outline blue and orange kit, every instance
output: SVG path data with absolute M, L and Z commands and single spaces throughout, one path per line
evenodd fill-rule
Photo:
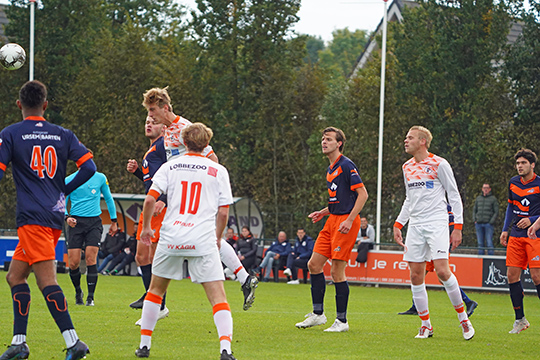
M 330 214 L 339 215 L 349 214 L 352 210 L 354 206 L 358 196 L 356 189 L 364 186 L 364 185 L 359 175 L 357 167 L 351 160 L 341 154 L 340 157 L 328 168 L 326 177 L 329 196 L 328 207 Z
M 160 137 L 151 144 L 149 150 L 145 154 L 143 158 L 142 165 L 142 172 L 139 168 L 134 172 L 134 176 L 135 175 L 144 181 L 145 188 L 147 194 L 152 184 L 152 179 L 157 170 L 160 168 L 163 163 L 167 162 L 167 157 L 164 145 L 164 137 Z
M 533 178 L 527 182 L 523 182 L 521 176 L 516 176 L 511 179 L 509 185 L 508 205 L 506 215 L 503 231 L 508 231 L 511 226 L 510 236 L 517 237 L 527 237 L 527 228 L 523 229 L 518 228 L 516 225 L 522 218 L 529 218 L 532 225 L 540 215 L 540 178 L 535 174 Z M 539 236 L 540 231 L 536 233 Z
M 23 121 L 9 126 L 0 133 L 0 178 L 2 177 L 8 164 L 12 163 L 13 176 L 17 191 L 17 206 L 16 221 L 17 227 L 28 225 L 40 225 L 61 230 L 64 219 L 66 188 L 64 181 L 66 174 L 66 166 L 67 160 L 74 160 L 79 167 L 93 157 L 86 148 L 71 131 L 49 123 L 41 116 L 30 116 Z

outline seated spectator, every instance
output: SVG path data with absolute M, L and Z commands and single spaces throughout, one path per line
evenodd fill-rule
M 257 251 L 258 247 L 257 242 L 254 238 L 248 226 L 244 226 L 242 229 L 240 238 L 236 241 L 236 248 L 239 259 L 244 267 L 248 272 L 255 267 L 256 262 L 257 258 Z
M 286 268 L 283 273 L 288 276 L 292 276 L 292 280 L 287 283 L 293 285 L 300 284 L 297 276 L 298 268 L 307 269 L 307 264 L 313 252 L 314 242 L 312 238 L 305 233 L 305 229 L 299 227 L 297 231 L 297 236 L 293 251 L 288 255 Z
M 120 271 L 125 270 L 125 268 L 135 260 L 136 251 L 137 247 L 137 241 L 136 237 L 137 231 L 137 224 L 135 224 L 134 234 L 128 240 L 124 245 L 122 251 L 116 256 L 112 259 L 108 267 L 104 272 L 105 275 L 118 275 Z
M 102 272 L 106 267 L 111 260 L 120 253 L 124 245 L 125 241 L 125 234 L 119 226 L 117 230 L 113 235 L 107 234 L 103 242 L 101 243 L 99 252 L 98 253 L 98 258 L 104 259 L 98 269 L 98 273 L 102 273 Z
M 284 231 L 280 231 L 278 235 L 278 239 L 272 243 L 272 244 L 268 249 L 265 254 L 265 256 L 260 266 L 255 269 L 255 272 L 261 274 L 264 268 L 264 276 L 262 280 L 264 282 L 268 282 L 271 271 L 275 261 L 286 261 L 287 257 L 292 251 L 291 246 Z
M 375 231 L 373 226 L 369 224 L 366 217 L 361 217 L 361 227 L 357 236 L 357 240 L 358 248 L 357 250 L 358 254 L 356 260 L 359 263 L 365 263 L 367 260 L 367 256 L 368 252 L 374 248 L 375 235 Z
M 237 242 L 239 238 L 234 232 L 234 230 L 230 227 L 228 227 L 226 231 L 225 238 L 226 241 L 236 250 L 237 250 Z

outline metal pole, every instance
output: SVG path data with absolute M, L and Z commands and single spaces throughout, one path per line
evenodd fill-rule
M 383 0 L 384 4 L 383 31 L 381 61 L 381 76 L 380 99 L 379 135 L 378 146 L 378 161 L 377 184 L 377 208 L 376 239 L 377 244 L 381 244 L 381 215 L 382 193 L 382 176 L 383 154 L 383 138 L 384 122 L 385 78 L 386 56 L 387 21 L 387 0 Z
M 34 32 L 35 10 L 35 4 L 36 0 L 30 0 L 30 32 L 29 55 L 29 81 L 32 81 L 34 78 Z

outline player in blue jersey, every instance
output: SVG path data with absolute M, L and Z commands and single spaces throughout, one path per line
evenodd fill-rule
M 516 334 L 528 328 L 530 324 L 524 316 L 523 301 L 523 289 L 520 278 L 522 270 L 529 268 L 531 277 L 537 289 L 537 293 L 540 297 L 540 243 L 537 220 L 540 215 L 540 179 L 534 172 L 534 168 L 537 161 L 536 153 L 528 149 L 520 149 L 514 157 L 518 174 L 511 179 L 509 184 L 508 203 L 503 230 L 500 237 L 500 242 L 503 246 L 507 246 L 507 256 L 506 260 L 508 281 L 511 299 L 515 313 L 515 321 L 512 329 L 509 333 Z M 531 223 L 535 225 L 530 227 Z
M 309 271 L 311 275 L 311 287 L 313 312 L 307 315 L 305 320 L 295 325 L 299 328 L 305 328 L 325 324 L 327 320 L 323 308 L 326 282 L 323 271 L 324 265 L 328 260 L 332 260 L 331 271 L 332 279 L 335 285 L 337 318 L 331 327 L 324 331 L 331 332 L 344 332 L 349 330 L 346 314 L 349 295 L 349 288 L 345 273 L 346 266 L 355 243 L 360 227 L 360 220 L 359 215 L 368 197 L 365 187 L 358 173 L 356 165 L 349 159 L 341 154 L 346 140 L 344 133 L 340 129 L 329 127 L 323 131 L 321 143 L 322 151 L 328 158 L 331 164 L 328 168 L 326 177 L 329 196 L 328 207 L 312 213 L 308 216 L 314 223 L 329 215 L 328 219 L 323 229 L 319 234 L 311 257 L 308 263 Z
M 70 272 L 70 277 L 76 291 L 75 298 L 75 305 L 84 305 L 83 292 L 80 285 L 81 280 L 80 263 L 82 250 L 84 248 L 87 272 L 87 285 L 88 293 L 85 306 L 94 306 L 94 295 L 98 279 L 97 258 L 103 230 L 100 214 L 102 213 L 100 203 L 102 193 L 106 202 L 112 224 L 109 229 L 109 235 L 115 235 L 118 229 L 115 203 L 110 190 L 106 176 L 97 171 L 89 180 L 75 190 L 66 198 L 66 202 L 71 201 L 71 210 L 66 209 L 66 221 L 70 228 L 68 232 L 68 256 Z M 77 174 L 77 172 L 65 178 L 66 183 L 70 182 Z
M 132 173 L 144 182 L 146 194 L 152 185 L 152 178 L 161 165 L 167 161 L 167 157 L 164 146 L 163 137 L 165 126 L 157 123 L 152 117 L 147 117 L 145 124 L 145 135 L 150 141 L 150 147 L 143 157 L 142 165 L 142 169 L 139 169 L 136 159 L 128 159 L 127 170 Z M 141 270 L 143 284 L 145 288 L 145 292 L 141 298 L 131 303 L 130 307 L 137 309 L 142 309 L 145 297 L 150 284 L 152 273 L 152 263 L 156 247 L 159 240 L 161 225 L 166 212 L 166 195 L 162 195 L 156 202 L 152 219 L 151 224 L 154 234 L 151 240 L 151 246 L 144 245 L 140 240 L 137 244 L 136 261 Z M 165 297 L 164 295 L 158 319 L 162 319 L 168 316 L 169 311 L 165 305 Z M 136 236 L 139 241 L 142 230 L 142 224 L 138 229 Z M 141 225 L 144 219 L 141 211 L 139 222 Z M 140 325 L 140 318 L 135 325 Z
M 21 111 L 24 120 L 5 128 L 0 134 L 0 179 L 10 161 L 17 193 L 17 206 L 16 219 L 19 242 L 13 255 L 6 279 L 11 289 L 14 313 L 13 331 L 14 335 L 10 347 L 0 356 L 0 360 L 25 359 L 30 355 L 26 339 L 30 300 L 30 290 L 27 281 L 30 272 L 34 272 L 37 284 L 45 299 L 48 308 L 63 336 L 67 347 L 66 360 L 75 360 L 83 358 L 89 352 L 88 346 L 79 340 L 70 317 L 64 295 L 56 280 L 55 255 L 55 247 L 61 234 L 65 208 L 65 196 L 90 178 L 96 170 L 92 156 L 71 131 L 47 122 L 43 116 L 48 104 L 46 87 L 41 82 L 33 80 L 24 84 L 20 90 L 17 105 Z M 64 181 L 68 159 L 75 161 L 80 169 L 79 174 L 67 185 Z

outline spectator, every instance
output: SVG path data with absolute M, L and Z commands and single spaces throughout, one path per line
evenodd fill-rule
M 137 241 L 136 237 L 137 231 L 137 223 L 134 230 L 134 235 L 129 238 L 127 242 L 123 243 L 122 249 L 118 255 L 113 258 L 108 267 L 105 271 L 105 275 L 118 275 L 120 271 L 125 270 L 126 266 L 132 263 L 135 259 L 137 248 Z
M 257 243 L 252 234 L 248 226 L 242 227 L 241 235 L 237 242 L 236 241 L 236 246 L 238 257 L 244 267 L 248 272 L 255 267 L 256 262 L 257 258 Z
M 369 225 L 366 217 L 361 217 L 361 226 L 357 236 L 357 240 L 358 248 L 357 250 L 358 254 L 356 260 L 359 263 L 365 263 L 367 260 L 367 255 L 369 251 L 373 249 L 374 245 L 375 237 L 375 232 L 374 228 L 370 223 Z
M 225 240 L 237 251 L 237 242 L 239 238 L 234 232 L 234 230 L 230 227 L 228 227 L 226 231 L 226 236 Z
M 108 264 L 115 256 L 119 255 L 125 243 L 125 233 L 120 229 L 122 228 L 117 228 L 117 231 L 113 235 L 109 234 L 106 235 L 105 240 L 101 244 L 99 252 L 97 257 L 104 259 L 98 269 L 99 274 L 100 272 L 101 274 Z
M 473 210 L 473 220 L 475 223 L 478 246 L 478 255 L 485 255 L 485 248 L 488 248 L 488 255 L 494 255 L 493 235 L 494 231 L 494 226 L 498 213 L 498 202 L 496 198 L 492 193 L 490 185 L 486 183 L 482 185 L 482 193 L 476 198 Z
M 287 257 L 292 251 L 291 246 L 284 231 L 280 231 L 278 235 L 278 239 L 272 243 L 272 244 L 268 249 L 265 254 L 265 256 L 260 266 L 255 269 L 255 272 L 261 274 L 264 268 L 264 276 L 262 280 L 264 282 L 268 282 L 271 270 L 273 266 L 275 260 L 280 261 L 280 263 L 282 258 L 286 262 Z
M 307 271 L 307 264 L 312 254 L 314 246 L 314 242 L 312 238 L 307 235 L 304 228 L 298 228 L 297 232 L 297 236 L 293 251 L 288 255 L 286 268 L 284 274 L 288 276 L 292 276 L 292 280 L 288 282 L 288 284 L 295 285 L 300 284 L 297 276 L 298 268 L 301 268 Z

